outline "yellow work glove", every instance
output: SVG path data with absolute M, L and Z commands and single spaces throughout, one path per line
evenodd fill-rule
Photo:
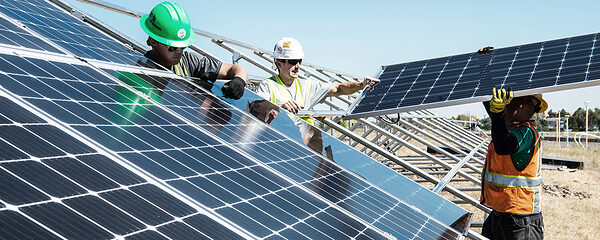
M 506 89 L 502 89 L 496 90 L 496 88 L 493 88 L 493 97 L 490 103 L 490 111 L 494 113 L 499 113 L 503 111 L 505 107 L 505 106 L 509 104 L 513 98 L 513 91 L 509 88 L 508 92 L 507 93 Z

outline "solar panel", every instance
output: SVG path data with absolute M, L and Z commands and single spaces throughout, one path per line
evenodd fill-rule
M 379 76 L 381 83 L 372 93 L 365 92 L 353 108 L 347 118 L 366 117 L 415 110 L 489 100 L 492 88 L 511 87 L 517 96 L 590 86 L 600 84 L 600 62 L 595 51 L 598 33 L 497 49 L 487 54 L 472 53 L 393 65 L 383 66 Z
M 14 0 L 4 0 L 0 2 L 0 12 L 12 18 L 20 21 L 29 28 L 53 42 L 73 54 L 79 57 L 131 65 L 135 65 L 139 58 L 143 58 L 141 54 L 130 50 L 124 45 L 105 34 L 91 27 L 82 21 L 44 0 L 30 0 L 26 1 Z
M 314 127 L 312 129 L 321 133 L 322 146 L 329 146 L 332 150 L 332 156 L 336 163 L 363 178 L 374 185 L 393 195 L 395 197 L 415 207 L 436 219 L 447 225 L 452 225 L 461 219 L 465 214 L 470 214 L 467 211 L 396 172 L 388 167 L 374 160 L 355 149 L 350 147 L 344 143 Z M 269 126 L 288 137 L 298 142 L 304 144 L 299 128 L 292 119 L 289 118 L 287 114 L 279 114 L 270 122 Z M 251 112 L 257 112 L 247 109 L 251 106 L 259 111 L 271 108 L 270 106 L 263 106 L 262 98 L 251 92 L 246 92 L 241 100 L 233 101 L 232 104 L 239 109 L 246 109 Z M 219 96 L 221 83 L 216 83 L 212 90 Z M 276 147 L 271 147 L 275 153 L 280 152 Z M 455 229 L 462 232 L 464 230 L 457 226 Z M 240 128 L 250 128 L 241 125 Z M 253 107 L 258 104 L 262 105 L 258 107 Z M 268 153 L 267 149 L 268 145 L 264 151 Z M 261 134 L 252 133 L 256 136 Z M 322 152 L 322 149 L 315 151 Z M 253 102 L 255 104 L 247 104 Z
M 31 33 L 20 27 L 12 23 L 7 19 L 1 16 L 0 17 L 0 43 L 14 46 L 18 46 L 30 49 L 34 49 L 47 51 L 57 53 L 62 53 L 62 52 L 49 44 L 45 42 L 41 39 L 35 36 Z
M 450 238 L 458 238 L 459 234 L 428 216 L 382 191 L 378 188 L 366 182 L 358 176 L 313 152 L 307 148 L 266 126 L 248 114 L 243 114 L 235 108 L 222 103 L 219 99 L 213 97 L 207 93 L 199 92 L 186 83 L 176 79 L 120 71 L 116 70 L 104 69 L 110 75 L 117 76 L 125 82 L 131 83 L 138 82 L 134 79 L 143 79 L 145 83 L 170 83 L 160 90 L 162 85 L 147 84 L 143 86 L 134 84 L 145 92 L 160 92 L 160 102 L 165 106 L 227 142 L 236 146 L 273 169 L 308 188 L 337 205 L 349 211 L 377 227 L 391 233 L 399 238 L 423 237 L 427 238 L 443 235 Z M 432 204 L 443 202 L 449 204 L 438 196 Z M 219 82 L 214 89 L 219 89 Z M 243 98 L 240 102 L 247 102 Z M 400 176 L 395 172 L 393 176 Z M 462 214 L 467 213 L 462 209 Z M 426 190 L 419 186 L 421 190 Z
M 305 236 L 309 238 L 364 238 L 379 239 L 384 238 L 380 231 L 351 216 L 292 182 L 284 178 L 223 143 L 207 132 L 200 131 L 195 127 L 150 102 L 148 98 L 138 96 L 127 87 L 118 84 L 105 75 L 86 65 L 82 65 L 75 60 L 62 59 L 54 61 L 4 54 L 0 54 L 2 76 L 0 81 L 5 88 L 89 138 L 173 189 L 216 215 L 229 220 L 258 238 L 281 236 L 285 234 Z M 64 91 L 57 90 L 66 85 L 76 90 Z M 115 200 L 126 196 L 113 196 Z M 10 63 L 19 62 L 18 67 Z M 135 86 L 140 90 L 144 86 Z
M 168 230 L 178 226 L 178 234 L 189 238 L 224 237 L 241 240 L 240 236 L 153 184 L 64 132 L 56 126 L 47 122 L 4 97 L 0 97 L 0 161 L 0 239 L 59 239 L 63 238 L 102 239 L 122 237 L 130 238 L 151 235 L 161 238 L 174 237 Z

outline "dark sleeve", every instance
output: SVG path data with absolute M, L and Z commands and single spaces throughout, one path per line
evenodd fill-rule
M 199 78 L 203 80 L 213 82 L 217 79 L 222 63 L 221 61 L 216 59 L 209 56 L 203 56 L 197 53 L 191 52 L 184 52 L 182 57 L 186 59 L 185 63 L 191 77 Z
M 518 143 L 517 139 L 514 134 L 509 133 L 504 122 L 503 116 L 504 112 L 496 113 L 492 113 L 489 109 L 489 100 L 488 102 L 484 102 L 484 106 L 489 115 L 491 119 L 491 130 L 492 140 L 496 153 L 500 155 L 508 155 L 514 153 L 518 150 Z

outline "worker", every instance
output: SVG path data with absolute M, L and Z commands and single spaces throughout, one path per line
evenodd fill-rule
M 501 89 L 497 90 L 493 88 L 493 100 L 484 103 L 491 119 L 492 131 L 491 129 L 492 141 L 489 146 L 482 175 L 482 186 L 481 203 L 493 210 L 483 223 L 482 235 L 492 239 L 543 239 L 543 221 L 540 204 L 540 193 L 542 182 L 540 173 L 541 165 L 541 146 L 540 137 L 533 121 L 529 120 L 536 113 L 543 113 L 548 107 L 546 101 L 539 94 L 513 98 L 512 90 Z
M 380 80 L 366 76 L 363 81 L 359 82 L 331 83 L 326 83 L 318 81 L 312 81 L 308 79 L 299 79 L 300 68 L 304 55 L 301 45 L 296 39 L 288 37 L 284 37 L 275 44 L 273 55 L 275 65 L 278 71 L 278 75 L 271 77 L 260 83 L 257 92 L 260 96 L 293 113 L 297 113 L 302 109 L 307 110 L 328 97 L 352 94 L 361 90 L 368 86 L 372 87 L 380 82 Z M 314 119 L 306 117 L 302 118 L 314 125 Z
M 173 71 L 175 74 L 186 77 L 195 77 L 194 81 L 199 85 L 210 91 L 212 87 L 213 83 L 216 79 L 231 79 L 221 87 L 224 98 L 241 99 L 248 77 L 246 70 L 242 66 L 225 63 L 213 58 L 209 56 L 205 56 L 183 50 L 194 42 L 195 36 L 191 26 L 190 20 L 185 11 L 176 3 L 165 1 L 155 6 L 150 13 L 141 17 L 140 22 L 141 27 L 149 36 L 146 43 L 153 48 L 144 55 L 164 67 Z

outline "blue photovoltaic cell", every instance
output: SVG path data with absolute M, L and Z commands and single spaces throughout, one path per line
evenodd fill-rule
M 458 234 L 442 224 L 394 198 L 335 164 L 323 158 L 292 140 L 257 121 L 254 117 L 242 113 L 235 108 L 222 103 L 220 100 L 200 91 L 177 79 L 170 79 L 163 90 L 148 85 L 134 84 L 138 88 L 145 92 L 153 92 L 160 91 L 160 102 L 165 106 L 227 142 L 232 143 L 255 158 L 316 193 L 373 225 L 399 238 L 411 238 L 415 237 L 432 238 L 443 236 L 450 238 L 459 238 Z M 242 186 L 235 186 L 231 180 L 219 177 L 189 180 L 198 185 L 209 186 L 214 182 L 228 186 L 230 191 L 238 197 L 219 188 L 221 200 L 226 203 L 238 201 L 239 196 L 246 194 Z M 133 85 L 137 79 L 143 79 L 147 82 L 166 82 L 164 78 L 138 74 L 126 74 L 112 70 L 104 69 L 111 75 L 116 76 L 123 81 Z M 210 156 L 222 159 L 232 158 L 232 163 L 238 162 L 241 158 L 235 154 L 220 151 L 212 152 Z M 327 220 L 331 214 L 320 217 L 322 222 L 332 222 Z M 221 202 L 210 202 L 217 207 Z M 426 224 L 430 224 L 428 228 L 420 229 Z M 267 225 L 274 225 L 268 221 Z M 248 211 L 253 209 L 243 208 Z
M 348 117 L 352 118 L 357 117 L 379 115 L 418 109 L 424 109 L 444 103 L 459 100 L 463 103 L 470 98 L 489 96 L 492 88 L 511 87 L 515 92 L 545 88 L 549 89 L 539 91 L 553 91 L 579 83 L 590 84 L 600 78 L 600 63 L 597 59 L 598 54 L 594 54 L 597 40 L 597 33 L 574 37 L 510 47 L 495 49 L 492 53 L 484 54 L 473 53 L 400 64 L 384 66 L 379 76 L 381 83 L 371 92 L 366 92 Z M 472 101 L 482 101 L 478 98 Z
M 359 175 L 366 180 L 376 186 L 391 194 L 395 197 L 415 207 L 443 223 L 455 226 L 458 231 L 466 231 L 455 224 L 457 221 L 460 222 L 464 215 L 468 215 L 468 212 L 455 204 L 445 199 L 396 172 L 384 165 L 372 159 L 333 137 L 321 131 L 322 146 L 327 146 L 331 147 L 333 158 L 337 164 Z M 285 135 L 300 143 L 304 143 L 298 127 L 286 114 L 280 114 L 271 122 L 270 126 Z M 233 101 L 233 105 L 240 109 L 248 109 L 248 102 L 252 102 L 257 100 L 262 99 L 252 92 L 247 91 L 241 99 L 237 101 Z M 268 159 L 276 159 L 278 154 L 282 149 L 272 144 L 262 144 L 264 151 L 260 152 Z M 220 83 L 216 83 L 213 89 L 217 95 L 220 94 Z
M 131 65 L 135 64 L 143 56 L 137 52 L 131 51 L 122 44 L 86 24 L 82 21 L 61 10 L 54 5 L 44 0 L 29 0 L 25 1 L 17 0 L 2 0 L 0 3 L 0 11 L 10 17 L 20 21 L 34 31 L 45 37 L 75 55 L 79 57 L 87 58 Z
M 194 114 L 215 125 L 202 131 L 136 94 L 125 87 L 87 66 L 35 59 L 18 57 L 20 71 L 30 73 L 26 77 L 18 71 L 8 72 L 3 69 L 13 68 L 7 59 L 16 57 L 11 55 L 0 55 L 1 70 L 8 73 L 1 75 L 0 83 L 13 93 L 21 93 L 22 98 L 117 154 L 128 161 L 202 205 L 212 210 L 257 237 L 277 237 L 280 231 L 286 230 L 305 236 L 315 235 L 324 238 L 342 239 L 351 238 L 380 239 L 384 238 L 372 227 L 342 212 L 332 205 L 293 183 L 279 176 L 269 169 L 234 150 L 228 145 L 216 140 L 214 135 L 221 135 L 220 130 L 233 130 L 216 125 L 229 115 L 232 121 L 240 122 L 244 115 L 237 111 L 225 112 L 214 106 L 223 104 L 218 98 L 188 98 L 177 101 L 189 100 L 207 107 L 207 109 L 198 109 L 196 104 L 187 108 L 197 110 Z M 162 219 L 171 219 L 174 214 L 155 206 L 142 206 L 136 203 L 141 201 L 141 193 L 132 193 L 134 187 L 128 190 L 117 190 L 99 194 L 100 198 L 114 201 L 115 207 L 131 213 L 132 217 L 146 224 L 155 224 Z M 167 237 L 191 238 L 188 233 L 198 219 L 185 218 L 181 221 L 156 228 Z M 156 101 L 167 105 L 168 94 L 163 90 L 154 88 L 142 78 L 126 82 Z M 77 165 L 52 162 L 64 174 L 83 179 L 86 174 L 67 171 Z M 113 76 L 124 81 L 134 76 L 126 72 L 112 72 Z M 99 190 L 110 187 L 110 183 L 97 185 L 81 180 L 88 186 Z M 76 86 L 73 91 L 61 92 L 55 86 Z M 144 231 L 139 238 L 155 234 Z M 42 198 L 32 193 L 30 198 Z M 340 231 L 339 229 L 352 229 L 352 231 Z M 90 211 L 90 216 L 99 213 Z M 62 207 L 55 210 L 63 211 Z
M 49 51 L 50 52 L 63 53 L 57 49 L 49 44 L 45 42 L 41 39 L 32 35 L 32 34 L 17 26 L 0 16 L 0 43 L 10 45 L 18 46 L 26 48 Z
M 176 198 L 84 144 L 4 97 L 0 98 L 0 140 L 0 239 L 107 239 L 123 236 L 127 238 L 152 234 L 158 237 L 166 237 L 171 233 L 163 230 L 175 226 L 187 226 L 178 233 L 190 239 L 220 236 L 225 236 L 229 239 L 241 239 L 237 235 Z M 0 83 L 6 82 L 6 76 L 2 76 Z M 202 225 L 198 224 L 198 219 L 202 219 Z M 219 234 L 215 234 L 215 229 L 219 229 Z M 157 228 L 157 232 L 149 228 Z

